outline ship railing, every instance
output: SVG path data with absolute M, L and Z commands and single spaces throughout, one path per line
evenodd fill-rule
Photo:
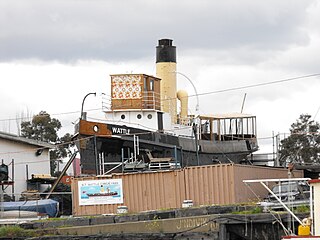
M 221 134 L 213 133 L 212 136 L 212 140 L 211 138 L 211 134 L 209 133 L 201 133 L 201 139 L 206 140 L 224 141 L 228 141 L 247 140 L 251 140 L 256 139 L 256 135 L 252 134 Z
M 237 140 L 247 140 L 255 138 L 255 135 L 253 134 L 225 134 L 223 135 L 222 133 L 221 138 L 222 141 Z
M 177 124 L 183 125 L 186 126 L 192 126 L 192 125 L 195 121 L 194 122 L 195 116 L 193 115 L 189 115 L 186 117 L 181 117 L 179 114 L 177 117 Z
M 155 109 L 160 110 L 161 108 L 161 103 L 160 94 L 153 91 L 144 91 L 142 94 L 142 108 L 145 109 Z
M 110 96 L 102 95 L 102 110 L 105 111 L 109 111 L 111 110 L 112 102 L 111 98 Z
M 208 116 L 200 116 L 201 122 L 201 126 L 200 130 L 201 134 L 201 139 L 220 141 L 234 141 L 243 140 L 256 141 L 256 117 L 251 115 L 243 114 L 233 114 L 229 114 L 226 116 L 222 115 Z
M 143 91 L 142 93 L 141 91 L 141 96 L 137 96 L 132 98 L 127 98 L 125 97 L 120 99 L 111 97 L 109 98 L 104 98 L 102 102 L 102 110 L 106 112 L 115 109 L 154 109 L 159 110 L 161 109 L 161 105 L 160 94 L 153 91 Z

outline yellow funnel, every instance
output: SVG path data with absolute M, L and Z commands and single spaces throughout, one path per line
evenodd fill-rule
M 168 39 L 161 39 L 157 47 L 156 64 L 156 76 L 161 79 L 160 84 L 161 106 L 161 110 L 170 114 L 172 123 L 176 123 L 177 119 L 177 112 L 176 91 L 177 93 L 176 86 L 176 47 L 172 45 L 172 40 Z

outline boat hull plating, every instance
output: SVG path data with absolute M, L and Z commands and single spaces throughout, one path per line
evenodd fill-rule
M 154 132 L 117 125 L 98 123 L 81 120 L 79 126 L 79 132 L 78 137 L 79 141 L 78 148 L 80 149 L 82 170 L 83 174 L 99 174 L 99 163 L 102 157 L 104 162 L 109 164 L 104 165 L 103 173 L 114 167 L 114 162 L 122 162 L 124 158 L 129 159 L 133 154 L 135 146 L 135 141 L 138 141 L 139 149 L 139 154 L 138 159 L 148 163 L 148 158 L 144 153 L 144 149 L 150 150 L 155 158 L 171 157 L 182 167 L 190 166 L 207 165 L 221 163 L 239 163 L 246 160 L 248 155 L 255 150 L 256 142 L 255 138 L 243 140 L 218 141 L 200 140 L 197 141 L 193 138 L 172 135 L 158 132 Z M 116 171 L 121 171 L 121 167 L 119 167 Z

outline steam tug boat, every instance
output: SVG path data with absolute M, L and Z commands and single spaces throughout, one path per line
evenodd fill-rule
M 258 149 L 256 134 L 256 117 L 248 114 L 206 115 L 188 115 L 188 93 L 183 90 L 177 91 L 176 76 L 176 47 L 172 45 L 172 39 L 161 39 L 156 49 L 156 77 L 144 74 L 127 74 L 111 75 L 111 105 L 108 111 L 105 111 L 105 121 L 95 122 L 86 120 L 86 116 L 82 116 L 76 127 L 75 137 L 79 140 L 77 145 L 81 158 L 82 174 L 104 175 L 114 171 L 131 171 L 182 167 L 223 163 L 239 163 L 246 160 L 250 154 Z M 177 113 L 178 100 L 181 111 Z

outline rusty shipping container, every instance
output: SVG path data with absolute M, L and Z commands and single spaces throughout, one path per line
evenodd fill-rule
M 73 203 L 73 216 L 95 215 L 116 213 L 118 207 L 123 205 L 128 207 L 129 212 L 137 212 L 164 209 L 180 208 L 184 200 L 188 199 L 193 200 L 194 206 L 219 204 L 231 204 L 257 201 L 255 194 L 262 197 L 266 196 L 267 192 L 258 184 L 252 184 L 250 188 L 243 183 L 243 180 L 253 179 L 282 178 L 288 178 L 288 173 L 287 169 L 231 164 L 214 165 L 191 167 L 172 171 L 150 172 L 115 174 L 109 176 L 99 177 L 74 178 L 72 181 Z M 104 204 L 80 205 L 80 194 L 78 185 L 81 181 L 96 180 L 102 179 L 122 179 L 122 185 L 123 203 L 113 204 Z M 303 171 L 294 171 L 294 177 L 303 177 Z

